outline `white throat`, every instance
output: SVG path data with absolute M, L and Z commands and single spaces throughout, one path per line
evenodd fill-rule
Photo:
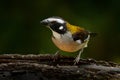
M 72 34 L 69 32 L 64 33 L 66 34 L 60 34 L 54 31 L 52 31 L 53 35 L 55 38 L 56 39 L 60 41 L 65 42 L 73 41 Z
M 53 35 L 56 39 L 60 39 L 61 37 L 61 35 L 56 32 L 52 30 Z

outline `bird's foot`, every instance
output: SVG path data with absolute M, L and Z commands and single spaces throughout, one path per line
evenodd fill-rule
M 60 56 L 59 51 L 57 51 L 53 56 L 53 61 L 55 62 Z
M 80 59 L 80 56 L 77 56 L 74 61 L 74 65 L 78 64 Z
M 74 65 L 78 64 L 80 59 L 81 54 L 83 51 L 83 50 L 82 48 L 79 52 L 79 53 L 75 59 L 74 61 Z

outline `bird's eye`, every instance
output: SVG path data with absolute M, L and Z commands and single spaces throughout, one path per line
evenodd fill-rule
M 60 25 L 59 30 L 63 30 L 64 28 L 65 27 L 61 26 Z
M 61 34 L 64 34 L 66 32 L 66 28 L 65 24 L 55 23 L 54 24 L 50 24 L 52 25 L 50 26 L 52 30 L 53 30 Z

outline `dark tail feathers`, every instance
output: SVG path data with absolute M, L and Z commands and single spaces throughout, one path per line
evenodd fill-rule
M 93 37 L 97 36 L 99 34 L 94 32 L 89 32 L 90 36 Z

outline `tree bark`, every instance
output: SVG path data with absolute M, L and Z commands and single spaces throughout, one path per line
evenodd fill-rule
M 10 54 L 2 54 L 4 55 L 0 55 L 0 80 L 120 80 L 120 65 L 112 62 L 101 61 L 97 61 L 93 59 L 80 59 L 79 63 L 75 65 L 73 65 L 74 63 L 74 58 L 72 57 L 57 56 L 56 60 L 54 55 L 46 54 L 34 55 L 30 54 L 28 55 Z

